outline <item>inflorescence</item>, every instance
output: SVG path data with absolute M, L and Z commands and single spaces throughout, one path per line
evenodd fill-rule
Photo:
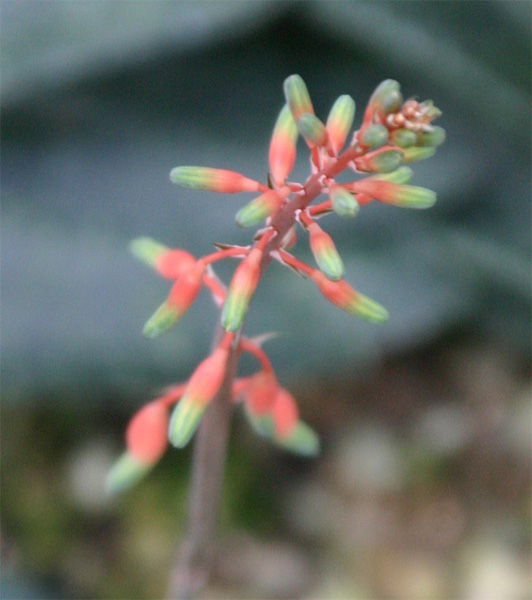
M 147 237 L 132 240 L 131 249 L 135 256 L 156 270 L 159 275 L 174 282 L 166 299 L 145 324 L 144 335 L 153 338 L 169 330 L 191 306 L 203 285 L 208 289 L 221 312 L 222 335 L 215 350 L 200 363 L 188 381 L 174 385 L 139 410 L 130 421 L 126 435 L 127 449 L 108 474 L 107 489 L 112 492 L 130 487 L 148 472 L 162 456 L 170 443 L 177 448 L 185 447 L 195 432 L 205 410 L 222 386 L 230 353 L 250 353 L 260 365 L 258 371 L 250 376 L 234 378 L 231 385 L 232 400 L 242 403 L 253 429 L 283 448 L 309 457 L 319 451 L 319 439 L 310 427 L 300 420 L 295 399 L 277 380 L 270 362 L 261 347 L 261 339 L 251 339 L 241 334 L 244 318 L 262 274 L 272 259 L 311 279 L 325 298 L 342 309 L 367 321 L 379 323 L 388 320 L 387 309 L 353 289 L 344 279 L 344 266 L 332 239 L 317 222 L 318 217 L 334 212 L 342 217 L 355 217 L 362 205 L 375 201 L 407 208 L 429 208 L 436 202 L 434 191 L 408 184 L 413 170 L 406 164 L 431 157 L 445 138 L 445 131 L 431 122 L 442 113 L 429 101 L 403 100 L 398 82 L 386 79 L 374 91 L 365 110 L 361 126 L 344 149 L 355 116 L 355 103 L 349 95 L 341 95 L 333 105 L 325 124 L 316 116 L 305 84 L 299 75 L 292 75 L 284 81 L 285 103 L 276 121 L 269 149 L 269 171 L 267 185 L 230 170 L 191 166 L 175 167 L 170 174 L 170 180 L 181 187 L 225 193 L 253 192 L 258 195 L 237 212 L 236 221 L 240 227 L 260 226 L 249 246 L 215 244 L 216 251 L 198 259 L 185 250 L 169 248 Z M 296 145 L 300 134 L 310 152 L 310 174 L 303 184 L 286 181 L 296 161 Z M 290 251 L 295 244 L 297 225 L 305 231 L 317 268 L 300 261 Z M 240 261 L 227 288 L 215 274 L 211 263 L 231 257 Z M 346 183 L 336 183 L 335 178 L 345 170 L 371 175 Z M 326 196 L 319 202 L 313 202 L 320 196 Z

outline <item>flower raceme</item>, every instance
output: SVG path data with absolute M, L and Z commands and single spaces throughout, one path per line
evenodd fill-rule
M 361 124 L 348 141 L 355 115 L 355 101 L 345 93 L 334 102 L 325 122 L 316 115 L 306 84 L 299 75 L 291 75 L 283 82 L 284 102 L 275 122 L 268 152 L 269 171 L 266 184 L 233 170 L 200 166 L 179 166 L 170 171 L 170 181 L 184 188 L 222 193 L 250 193 L 255 195 L 237 212 L 236 221 L 240 227 L 260 227 L 247 247 L 216 244 L 216 251 L 198 259 L 185 250 L 173 249 L 146 237 L 135 239 L 130 247 L 133 254 L 163 277 L 173 282 L 167 297 L 144 326 L 144 334 L 151 339 L 169 330 L 190 308 L 204 284 L 221 310 L 221 343 L 199 365 L 188 380 L 138 412 L 128 429 L 127 451 L 112 472 L 110 489 L 122 489 L 148 471 L 166 446 L 161 432 L 165 430 L 172 446 L 183 447 L 191 439 L 205 410 L 222 387 L 231 355 L 249 352 L 260 362 L 260 369 L 253 375 L 228 382 L 233 395 L 243 401 L 245 412 L 253 428 L 285 449 L 304 455 L 314 455 L 320 444 L 315 433 L 299 419 L 297 406 L 292 395 L 278 384 L 270 364 L 260 346 L 242 335 L 245 315 L 264 271 L 273 259 L 310 279 L 328 301 L 345 311 L 370 322 L 381 323 L 389 319 L 386 309 L 351 287 L 344 278 L 344 264 L 332 238 L 315 220 L 330 214 L 353 218 L 364 205 L 375 201 L 403 208 L 428 208 L 436 202 L 436 195 L 433 191 L 409 183 L 413 173 L 408 164 L 431 157 L 446 138 L 444 130 L 431 122 L 442 114 L 431 101 L 403 100 L 399 83 L 391 79 L 385 80 L 374 90 L 364 111 Z M 303 183 L 287 181 L 295 165 L 299 134 L 303 138 L 309 154 L 310 173 Z M 311 267 L 291 254 L 297 243 L 296 229 L 302 227 L 318 268 Z M 228 257 L 239 261 L 227 286 L 215 274 L 212 264 Z M 354 179 L 340 182 L 335 178 L 344 172 L 354 174 Z M 168 420 L 169 407 L 177 402 Z

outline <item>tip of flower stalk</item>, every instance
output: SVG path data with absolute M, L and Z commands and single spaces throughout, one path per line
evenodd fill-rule
M 402 103 L 402 96 L 400 92 L 400 84 L 396 81 L 388 78 L 379 84 L 373 93 L 368 104 L 368 107 L 380 114 L 388 114 L 397 111 L 400 107 Z
M 285 450 L 292 452 L 301 456 L 310 457 L 318 455 L 320 451 L 320 443 L 318 435 L 306 424 L 299 420 L 295 427 L 289 433 L 286 437 L 282 438 L 277 437 L 273 440 L 277 445 Z
M 125 491 L 138 483 L 151 469 L 153 465 L 142 462 L 126 451 L 115 463 L 107 475 L 105 483 L 105 490 L 107 494 L 114 494 Z
M 143 331 L 143 335 L 148 338 L 152 339 L 168 331 L 178 322 L 182 315 L 182 313 L 175 307 L 165 301 L 161 305 L 149 319 L 144 326 Z
M 306 113 L 314 114 L 314 110 L 310 98 L 307 88 L 302 78 L 299 75 L 295 74 L 288 77 L 284 82 L 283 87 L 286 101 L 292 114 L 294 121 L 296 122 L 301 114 Z
M 190 401 L 185 395 L 178 403 L 171 414 L 168 431 L 168 438 L 171 444 L 177 448 L 182 448 L 186 446 L 198 428 L 201 418 L 207 406 Z

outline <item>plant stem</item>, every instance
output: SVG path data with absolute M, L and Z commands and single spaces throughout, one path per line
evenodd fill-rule
M 172 572 L 168 595 L 171 600 L 186 600 L 196 598 L 208 583 L 213 566 L 215 555 L 215 541 L 221 501 L 221 495 L 231 412 L 231 384 L 236 371 L 237 353 L 230 349 L 224 381 L 220 390 L 205 412 L 194 441 L 192 464 L 191 489 L 189 499 L 187 539 L 178 554 L 175 566 Z M 223 332 L 221 328 L 216 331 L 214 348 Z

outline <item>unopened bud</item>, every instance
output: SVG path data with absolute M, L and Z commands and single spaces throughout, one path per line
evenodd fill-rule
M 341 95 L 335 102 L 327 118 L 326 127 L 331 147 L 338 154 L 344 145 L 353 122 L 355 113 L 355 101 L 348 95 Z
M 411 130 L 404 128 L 394 130 L 391 134 L 391 141 L 396 145 L 402 148 L 405 148 L 416 145 L 417 141 L 417 136 L 415 132 Z
M 296 122 L 300 115 L 304 113 L 309 113 L 314 114 L 314 110 L 310 98 L 307 88 L 302 78 L 299 75 L 295 74 L 288 77 L 284 82 L 284 92 L 286 101 L 290 109 L 294 121 Z
M 311 277 L 318 286 L 321 292 L 328 300 L 342 309 L 363 319 L 370 322 L 380 323 L 386 321 L 389 316 L 385 308 L 369 298 L 355 291 L 345 280 L 337 281 L 332 281 L 319 271 L 314 271 Z
M 428 146 L 426 147 L 413 146 L 403 149 L 404 158 L 404 162 L 407 163 L 415 162 L 429 158 L 433 156 L 436 152 L 436 148 Z
M 328 138 L 327 131 L 324 124 L 314 114 L 308 113 L 302 113 L 297 120 L 296 124 L 299 131 L 304 138 L 309 142 L 319 147 L 326 145 Z
M 170 418 L 168 437 L 171 444 L 176 447 L 181 448 L 187 444 L 195 432 L 205 410 L 210 402 L 218 392 L 224 379 L 228 353 L 228 349 L 220 346 L 197 367 L 190 379 L 184 394 L 175 407 Z
M 251 298 L 257 286 L 260 275 L 260 263 L 262 256 L 262 251 L 257 248 L 251 250 L 248 256 L 241 261 L 234 273 L 226 294 L 221 316 L 221 323 L 224 330 L 230 332 L 236 332 L 242 323 L 248 307 Z
M 388 173 L 381 173 L 370 177 L 369 179 L 376 180 L 387 181 L 395 183 L 400 184 L 408 183 L 411 179 L 413 175 L 413 172 L 411 168 L 407 166 L 403 166 L 393 171 Z
M 280 186 L 282 185 L 293 168 L 296 157 L 296 144 L 298 135 L 298 131 L 288 105 L 284 105 L 278 117 L 274 127 L 269 149 L 269 165 L 275 183 Z
M 201 287 L 203 275 L 205 271 L 205 267 L 201 261 L 197 261 L 193 267 L 189 269 L 173 284 L 168 297 L 146 323 L 143 330 L 143 334 L 149 338 L 153 338 L 167 331 L 178 322 L 194 301 Z
M 277 212 L 283 203 L 285 199 L 281 196 L 275 190 L 271 190 L 254 199 L 238 211 L 235 218 L 237 223 L 240 227 L 249 227 L 257 225 Z
M 141 462 L 148 464 L 153 464 L 159 460 L 164 453 L 168 445 L 167 435 L 168 421 L 168 410 L 160 401 L 153 401 L 140 409 L 133 417 L 130 421 L 126 433 L 126 437 L 127 447 L 130 454 Z
M 367 127 L 364 131 L 360 137 L 360 143 L 365 146 L 369 148 L 377 148 L 382 146 L 387 143 L 389 135 L 389 131 L 384 125 L 378 124 L 374 124 Z
M 336 185 L 330 189 L 329 196 L 331 201 L 331 205 L 334 211 L 339 215 L 343 217 L 353 217 L 357 215 L 360 209 L 360 207 L 357 201 L 352 194 L 343 187 L 338 185 Z
M 389 147 L 384 147 L 364 155 L 354 160 L 357 170 L 365 172 L 372 172 L 385 173 L 393 171 L 403 164 L 404 161 L 403 150 L 389 149 Z
M 331 237 L 315 222 L 311 222 L 307 227 L 309 234 L 309 241 L 311 250 L 320 270 L 330 279 L 336 281 L 342 279 L 344 272 L 344 265 Z
M 417 136 L 417 145 L 424 147 L 436 147 L 444 143 L 446 136 L 446 132 L 442 127 L 436 126 L 432 126 L 429 131 L 421 131 Z
M 353 187 L 354 191 L 367 194 L 373 198 L 382 202 L 406 208 L 424 209 L 433 206 L 436 201 L 436 194 L 431 190 L 422 187 L 400 184 L 387 181 L 370 178 L 364 178 L 353 183 Z
M 187 166 L 182 166 L 171 169 L 170 178 L 172 182 L 182 187 L 194 189 L 225 193 L 252 192 L 261 190 L 261 184 L 237 172 L 221 169 L 205 167 Z

